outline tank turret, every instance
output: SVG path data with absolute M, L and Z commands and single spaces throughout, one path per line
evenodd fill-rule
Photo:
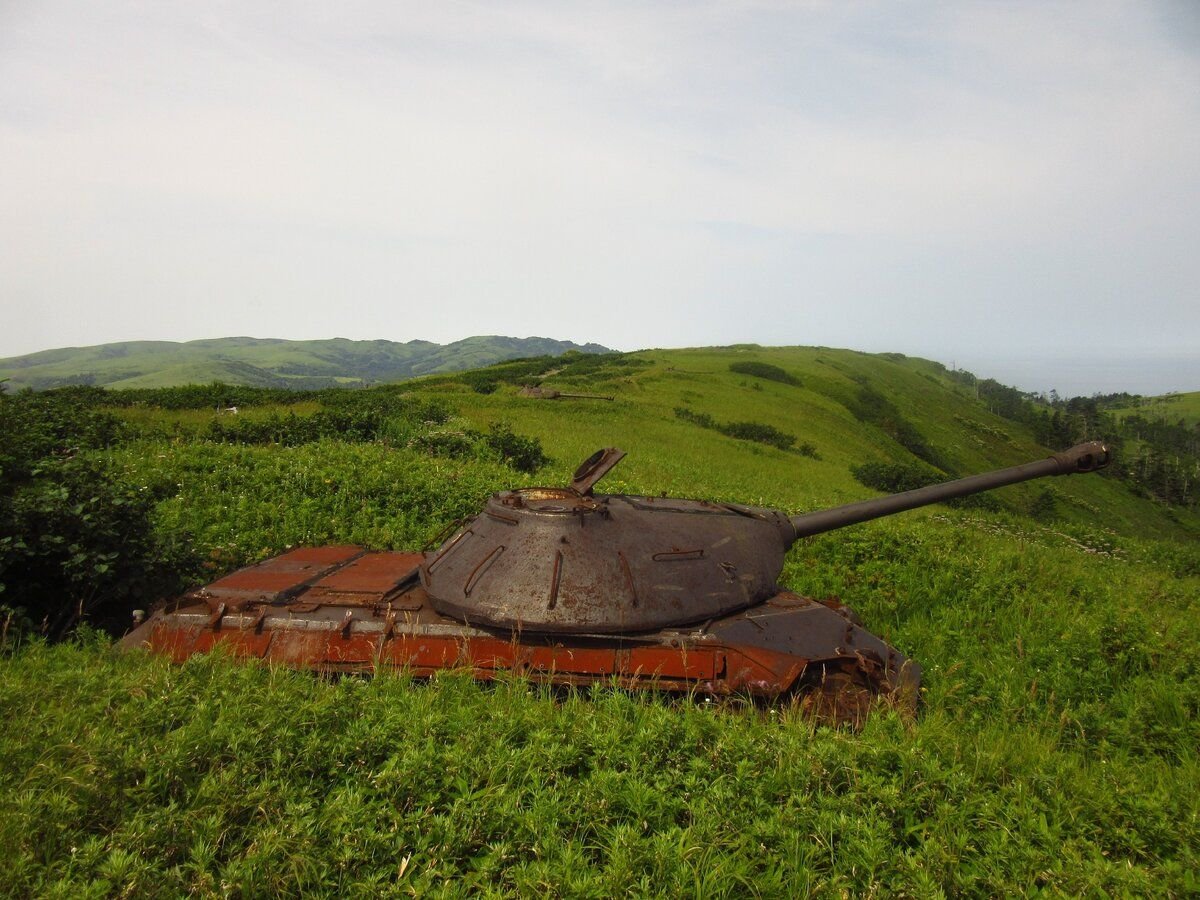
M 1091 471 L 1108 464 L 1109 450 L 1102 442 L 1089 442 L 1042 460 L 893 495 L 793 517 L 776 510 L 695 500 L 594 494 L 593 487 L 625 454 L 614 448 L 599 451 L 579 466 L 570 487 L 512 489 L 492 496 L 481 513 L 460 529 L 421 565 L 420 578 L 438 611 L 474 624 L 524 631 L 573 634 L 638 632 L 702 622 L 747 608 L 775 594 L 786 551 L 797 539 L 910 509 L 1040 477 Z

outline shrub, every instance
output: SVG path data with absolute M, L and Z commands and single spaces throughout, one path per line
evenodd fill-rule
M 916 489 L 936 483 L 940 480 L 936 474 L 927 468 L 900 463 L 868 462 L 860 465 L 851 465 L 850 470 L 855 479 L 865 486 L 888 493 L 897 493 Z
M 97 397 L 105 396 L 102 389 L 83 387 L 71 387 L 36 393 L 28 390 L 12 395 L 0 392 L 0 461 L 0 482 L 6 483 L 27 478 L 35 465 L 45 458 L 71 456 L 83 450 L 107 448 L 117 442 L 125 434 L 125 426 L 111 414 L 94 408 Z
M 1057 515 L 1057 501 L 1054 493 L 1047 488 L 1038 493 L 1030 505 L 1029 514 L 1034 519 L 1045 522 L 1055 519 Z
M 445 423 L 450 417 L 449 409 L 441 403 L 379 397 L 351 403 L 336 404 L 334 408 L 319 411 L 306 416 L 299 416 L 292 412 L 282 415 L 274 413 L 264 419 L 225 417 L 211 421 L 203 434 L 204 439 L 220 443 L 297 445 L 329 439 L 360 443 L 384 440 L 396 431 L 397 423 L 412 425 L 435 425 Z
M 748 440 L 786 450 L 791 448 L 795 441 L 794 436 L 781 431 L 770 425 L 747 421 L 727 423 L 719 428 L 721 432 L 729 436 L 744 440 Z
M 435 455 L 461 459 L 469 458 L 475 455 L 479 433 L 471 431 L 432 431 L 420 433 L 409 442 L 409 446 Z
M 923 435 L 909 422 L 902 417 L 897 409 L 882 395 L 866 384 L 863 384 L 854 402 L 849 405 L 850 412 L 861 421 L 877 426 L 915 456 L 935 467 L 946 469 L 937 452 L 928 445 Z
M 706 413 L 697 413 L 682 407 L 678 407 L 673 411 L 677 417 L 737 439 L 753 441 L 785 450 L 791 450 L 796 438 L 768 424 L 746 421 L 719 423 Z M 815 449 L 807 443 L 805 447 L 811 452 L 800 451 L 806 455 L 816 456 Z
M 677 417 L 693 423 L 705 428 L 719 430 L 718 425 L 712 417 L 705 413 L 697 413 L 682 407 L 675 407 L 674 412 Z
M 214 442 L 246 444 L 278 444 L 282 446 L 295 446 L 324 439 L 333 439 L 357 443 L 379 440 L 385 436 L 388 420 L 381 414 L 367 410 L 343 411 L 318 411 L 308 416 L 298 416 L 293 411 L 285 415 L 273 414 L 262 421 L 243 418 L 224 418 L 211 421 L 203 437 Z
M 525 437 L 514 433 L 508 423 L 500 422 L 492 425 L 485 441 L 487 446 L 499 455 L 501 459 L 519 471 L 526 473 L 534 473 L 550 461 L 536 438 Z
M 471 378 L 464 378 L 464 382 L 468 383 L 474 392 L 485 395 L 493 393 L 498 389 L 498 383 L 495 379 L 483 377 L 473 377 Z
M 23 611 L 25 618 L 38 630 L 52 639 L 61 638 L 84 620 L 117 630 L 128 625 L 130 610 L 178 588 L 179 579 L 154 534 L 151 519 L 155 498 L 148 493 L 111 480 L 111 474 L 97 460 L 74 459 L 38 466 L 32 477 L 3 499 L 0 517 L 0 596 L 8 607 Z
M 741 374 L 794 386 L 802 386 L 802 381 L 778 366 L 756 361 L 738 361 L 730 364 L 729 368 L 731 372 Z
M 946 481 L 944 474 L 929 468 L 903 463 L 868 462 L 860 465 L 851 465 L 850 470 L 855 479 L 865 486 L 887 493 L 899 493 Z M 1004 504 L 993 496 L 986 494 L 975 494 L 943 501 L 948 505 L 957 508 L 966 508 L 990 511 L 998 511 L 1004 508 Z
M 143 603 L 175 585 L 171 563 L 159 562 L 164 555 L 155 538 L 150 519 L 155 497 L 116 481 L 91 451 L 113 446 L 124 433 L 123 425 L 108 413 L 91 407 L 104 392 L 87 388 L 73 388 L 0 397 L 0 432 L 6 437 L 0 448 L 0 601 L 15 621 L 35 628 L 57 640 L 85 619 L 124 626 L 133 603 Z

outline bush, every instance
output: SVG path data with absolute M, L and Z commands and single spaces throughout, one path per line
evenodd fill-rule
M 502 422 L 493 424 L 485 440 L 487 446 L 499 455 L 501 459 L 519 471 L 532 474 L 550 461 L 536 438 L 529 438 L 516 434 L 507 423 Z
M 0 397 L 0 432 L 6 437 L 0 449 L 0 602 L 8 611 L 4 616 L 58 640 L 84 620 L 121 628 L 128 624 L 130 609 L 176 587 L 178 580 L 155 536 L 151 521 L 155 497 L 119 482 L 92 452 L 115 445 L 125 433 L 124 426 L 110 414 L 93 407 L 107 395 L 100 389 L 78 387 Z
M 432 455 L 463 459 L 475 456 L 479 433 L 468 430 L 462 431 L 434 431 L 421 433 L 410 440 L 408 446 L 422 450 Z
M 742 361 L 729 364 L 730 372 L 741 374 L 794 386 L 802 386 L 802 381 L 778 366 L 756 361 Z
M 708 429 L 719 430 L 719 426 L 712 417 L 705 413 L 697 413 L 682 407 L 676 407 L 674 410 L 676 417 Z
M 117 632 L 128 625 L 130 610 L 180 588 L 177 568 L 188 569 L 181 559 L 172 564 L 155 536 L 151 519 L 156 499 L 147 491 L 140 491 L 112 479 L 110 472 L 94 458 L 46 459 L 33 465 L 28 478 L 8 484 L 0 505 L 0 601 L 33 628 L 52 639 L 60 639 L 85 620 Z
M 441 424 L 448 420 L 450 413 L 445 404 L 414 401 L 407 399 L 377 397 L 357 402 L 337 404 L 334 409 L 322 410 L 306 416 L 299 416 L 292 412 L 282 415 L 274 413 L 264 419 L 225 417 L 211 421 L 202 436 L 207 440 L 223 443 L 293 446 L 328 439 L 357 443 L 385 440 L 394 432 L 396 423 L 431 425 Z M 357 392 L 361 398 L 368 392 Z
M 224 418 L 212 421 L 204 434 L 205 438 L 214 442 L 245 444 L 277 444 L 283 446 L 294 446 L 326 439 L 333 439 L 357 443 L 379 440 L 385 436 L 388 419 L 373 411 L 320 411 L 307 416 L 298 416 L 293 411 L 285 415 L 273 414 L 262 421 L 243 418 Z
M 94 408 L 97 398 L 105 396 L 102 388 L 72 387 L 39 392 L 25 391 L 12 395 L 0 392 L 0 461 L 0 483 L 8 484 L 29 477 L 32 468 L 45 458 L 71 456 L 85 450 L 106 448 L 119 441 L 125 432 L 125 426 L 111 414 Z
M 916 489 L 936 483 L 941 479 L 932 470 L 922 467 L 900 463 L 868 462 L 860 465 L 851 465 L 850 470 L 855 479 L 865 486 L 888 493 L 897 493 Z
M 947 481 L 945 475 L 928 468 L 902 463 L 869 462 L 849 467 L 852 474 L 862 485 L 890 494 L 913 490 Z M 961 509 L 965 508 L 989 511 L 998 511 L 1004 508 L 1004 504 L 989 494 L 981 493 L 945 500 L 946 505 Z
M 120 389 L 101 392 L 105 404 L 119 407 L 142 406 L 173 410 L 208 409 L 294 403 L 314 399 L 318 393 L 313 391 L 297 391 L 280 388 L 269 388 L 213 382 L 208 384 L 189 384 L 162 388 Z M 346 389 L 334 389 L 340 393 L 352 393 Z
M 730 422 L 718 428 L 721 432 L 729 436 L 744 440 L 748 440 L 786 450 L 790 449 L 795 441 L 794 436 L 766 424 L 747 421 L 743 422 Z
M 850 412 L 861 421 L 877 426 L 915 456 L 935 467 L 946 468 L 937 452 L 929 446 L 924 437 L 911 423 L 904 419 L 892 404 L 882 395 L 868 385 L 863 384 L 854 402 L 849 405 Z
M 719 423 L 706 413 L 697 413 L 682 407 L 678 407 L 673 411 L 677 417 L 701 426 L 741 440 L 748 440 L 786 450 L 792 449 L 796 437 L 767 424 L 747 421 L 724 423 Z M 801 450 L 804 455 L 816 456 L 815 449 L 810 444 L 806 444 L 807 451 Z
M 1055 494 L 1050 489 L 1043 489 L 1034 499 L 1030 505 L 1029 512 L 1030 517 L 1043 522 L 1051 521 L 1057 517 L 1057 502 Z
M 493 393 L 498 389 L 498 383 L 495 379 L 484 377 L 469 377 L 463 379 L 472 389 L 474 392 L 485 395 Z

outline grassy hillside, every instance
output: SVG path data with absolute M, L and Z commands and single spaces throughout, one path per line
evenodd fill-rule
M 452 396 L 463 414 L 483 423 L 506 420 L 539 437 L 558 465 L 549 479 L 566 479 L 572 466 L 600 445 L 619 445 L 630 453 L 606 484 L 607 489 L 702 496 L 803 511 L 875 495 L 851 476 L 850 465 L 867 461 L 921 462 L 881 428 L 854 415 L 864 389 L 883 395 L 936 452 L 948 474 L 958 476 L 1037 458 L 1045 453 L 1022 426 L 989 413 L 968 390 L 949 377 L 941 364 L 895 354 L 875 355 L 821 348 L 731 348 L 639 352 L 624 358 L 646 364 L 637 368 L 613 368 L 574 377 L 547 376 L 545 387 L 613 395 L 615 401 L 528 400 L 510 386 L 484 397 L 450 382 L 431 389 L 429 396 Z M 1044 490 L 1057 499 L 1057 520 L 1093 529 L 1098 535 L 1115 531 L 1151 537 L 1196 535 L 1200 518 L 1181 510 L 1166 516 L 1161 506 L 1132 497 L 1122 484 L 1100 477 L 1044 480 L 1003 489 L 994 495 L 1012 512 L 1025 512 Z M 709 415 L 719 422 L 752 421 L 770 425 L 813 447 L 815 458 L 743 441 L 695 425 L 675 413 L 677 407 Z M 775 365 L 799 380 L 800 386 L 734 373 L 729 367 L 748 360 Z
M 1172 423 L 1182 421 L 1193 428 L 1200 423 L 1200 391 L 1183 393 L 1174 393 L 1161 396 L 1140 398 L 1137 402 L 1127 405 L 1106 407 L 1106 412 L 1122 418 L 1134 415 L 1140 416 L 1150 421 L 1163 420 Z
M 840 596 L 875 631 L 926 668 L 919 719 L 880 707 L 860 735 L 812 726 L 789 709 L 634 696 L 606 688 L 559 695 L 515 681 L 482 687 L 456 675 L 416 684 L 401 675 L 336 681 L 205 658 L 177 667 L 138 654 L 118 656 L 97 640 L 49 648 L 29 643 L 0 662 L 0 715 L 22 726 L 0 731 L 0 889 L 14 894 L 124 896 L 199 894 L 686 896 L 1109 894 L 1194 895 L 1200 846 L 1200 524 L 1194 511 L 1152 504 L 1106 476 L 1073 476 L 1000 489 L 996 509 L 934 507 L 802 541 L 788 554 L 782 584 L 809 596 Z M 666 493 L 806 510 L 873 496 L 849 471 L 864 460 L 922 464 L 905 443 L 958 475 L 1044 456 L 1024 428 L 992 415 L 934 362 L 821 348 L 735 348 L 646 352 L 558 366 L 509 363 L 465 376 L 437 376 L 367 394 L 424 404 L 366 441 L 326 438 L 293 446 L 231 442 L 230 418 L 199 410 L 115 409 L 136 433 L 91 456 L 136 496 L 151 496 L 155 533 L 208 576 L 299 543 L 360 542 L 379 547 L 417 547 L 500 486 L 565 483 L 575 465 L 598 446 L 620 446 L 630 454 L 600 485 L 606 491 Z M 477 437 L 499 422 L 539 441 L 553 462 L 531 475 L 512 470 Z M 730 436 L 702 423 L 767 425 L 794 438 L 791 451 Z M 518 384 L 540 378 L 546 387 L 614 395 L 614 402 L 524 399 Z M 286 423 L 320 411 L 312 399 L 297 407 L 243 408 L 237 421 Z
M 186 342 L 127 342 L 80 348 L 63 348 L 0 360 L 0 379 L 8 379 L 11 390 L 26 387 L 41 389 L 71 384 L 86 384 L 116 388 L 150 388 L 217 381 L 234 384 L 305 389 L 342 385 L 349 386 L 400 380 L 424 374 L 462 370 L 517 357 L 561 354 L 568 351 L 603 352 L 603 347 L 532 337 L 476 336 L 442 346 L 431 342 L 354 341 L 343 339 L 300 341 L 238 337 Z

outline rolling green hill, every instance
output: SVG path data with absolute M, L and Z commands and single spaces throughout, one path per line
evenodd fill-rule
M 993 508 L 934 506 L 800 541 L 788 552 L 780 584 L 803 595 L 842 598 L 871 630 L 925 667 L 919 716 L 879 704 L 861 734 L 815 726 L 791 707 L 631 694 L 607 686 L 555 693 L 515 678 L 481 686 L 455 672 L 423 683 L 402 674 L 332 680 L 210 656 L 177 665 L 139 654 L 117 654 L 95 637 L 51 647 L 28 641 L 0 656 L 0 718 L 22 724 L 0 733 L 0 892 L 20 896 L 832 896 L 1194 896 L 1200 889 L 1200 519 L 1196 509 L 1154 502 L 1105 474 L 1046 479 L 993 491 Z M 601 445 L 629 452 L 597 490 L 686 496 L 804 511 L 878 495 L 851 471 L 862 462 L 896 463 L 962 475 L 1046 456 L 1027 426 L 995 415 L 954 374 L 927 360 L 833 349 L 740 346 L 520 361 L 365 390 L 289 399 L 269 392 L 239 396 L 239 414 L 218 414 L 202 395 L 191 408 L 164 408 L 148 395 L 76 391 L 79 402 L 125 424 L 91 439 L 65 435 L 73 453 L 47 462 L 92 471 L 118 491 L 120 523 L 142 508 L 161 556 L 145 564 L 181 568 L 196 582 L 299 544 L 358 543 L 378 548 L 417 549 L 500 487 L 567 484 L 577 463 Z M 96 485 L 40 484 L 50 469 L 34 469 L 22 499 L 41 540 L 24 548 L 49 555 L 56 522 L 80 523 L 63 555 L 80 582 L 38 594 L 82 602 L 105 585 L 85 542 L 105 524 Z M 516 471 L 496 448 L 516 439 L 537 441 L 552 460 L 534 472 Z M 552 389 L 613 395 L 613 402 L 528 399 L 518 389 L 530 380 Z M 100 563 L 112 573 L 138 546 L 122 540 Z M 310 426 L 337 412 L 361 427 L 318 432 Z M 0 565 L 0 609 L 22 588 Z M 0 411 L 52 396 L 0 396 Z
M 1186 425 L 1194 427 L 1200 423 L 1200 391 L 1183 393 L 1174 393 L 1153 397 L 1143 397 L 1130 404 L 1107 406 L 1104 411 L 1120 418 L 1125 418 L 1136 415 L 1151 421 L 1161 420 L 1170 423 L 1182 422 Z
M 115 388 L 149 388 L 214 381 L 266 387 L 312 389 L 334 386 L 355 386 L 401 380 L 424 374 L 462 370 L 517 357 L 557 355 L 570 351 L 597 353 L 606 349 L 595 344 L 582 345 L 538 337 L 475 336 L 444 345 L 418 340 L 402 343 L 383 340 L 359 341 L 340 339 L 305 341 L 236 337 L 186 342 L 140 341 L 51 350 L 0 360 L 0 379 L 7 379 L 10 390 L 25 387 L 43 389 L 75 383 Z
M 643 351 L 626 354 L 596 370 L 550 374 L 539 382 L 546 388 L 614 396 L 614 402 L 526 399 L 516 388 L 531 379 L 517 363 L 502 364 L 479 373 L 410 384 L 409 388 L 424 395 L 450 397 L 463 414 L 482 424 L 507 420 L 526 433 L 537 434 L 556 463 L 553 478 L 567 480 L 571 467 L 597 447 L 616 444 L 630 453 L 614 475 L 615 490 L 702 496 L 801 511 L 873 495 L 850 474 L 851 465 L 873 461 L 918 466 L 924 463 L 893 436 L 895 420 L 904 421 L 929 449 L 947 478 L 1034 459 L 1045 453 L 1026 426 L 991 413 L 983 402 L 939 363 L 899 354 L 871 354 L 828 348 L 742 347 Z M 1050 479 L 1007 488 L 995 495 L 1010 512 L 1027 512 L 1044 492 L 1054 498 L 1056 518 L 1103 532 L 1110 529 L 1146 536 L 1200 534 L 1200 517 L 1134 496 L 1121 481 L 1102 477 Z M 748 422 L 770 425 L 811 448 L 813 456 L 734 438 L 690 421 L 687 414 L 712 417 L 717 423 Z M 732 371 L 748 362 L 775 366 L 797 383 L 792 384 Z M 501 379 L 501 389 L 483 396 L 468 388 L 480 375 Z M 887 415 L 881 418 L 863 407 L 863 397 L 886 400 Z

